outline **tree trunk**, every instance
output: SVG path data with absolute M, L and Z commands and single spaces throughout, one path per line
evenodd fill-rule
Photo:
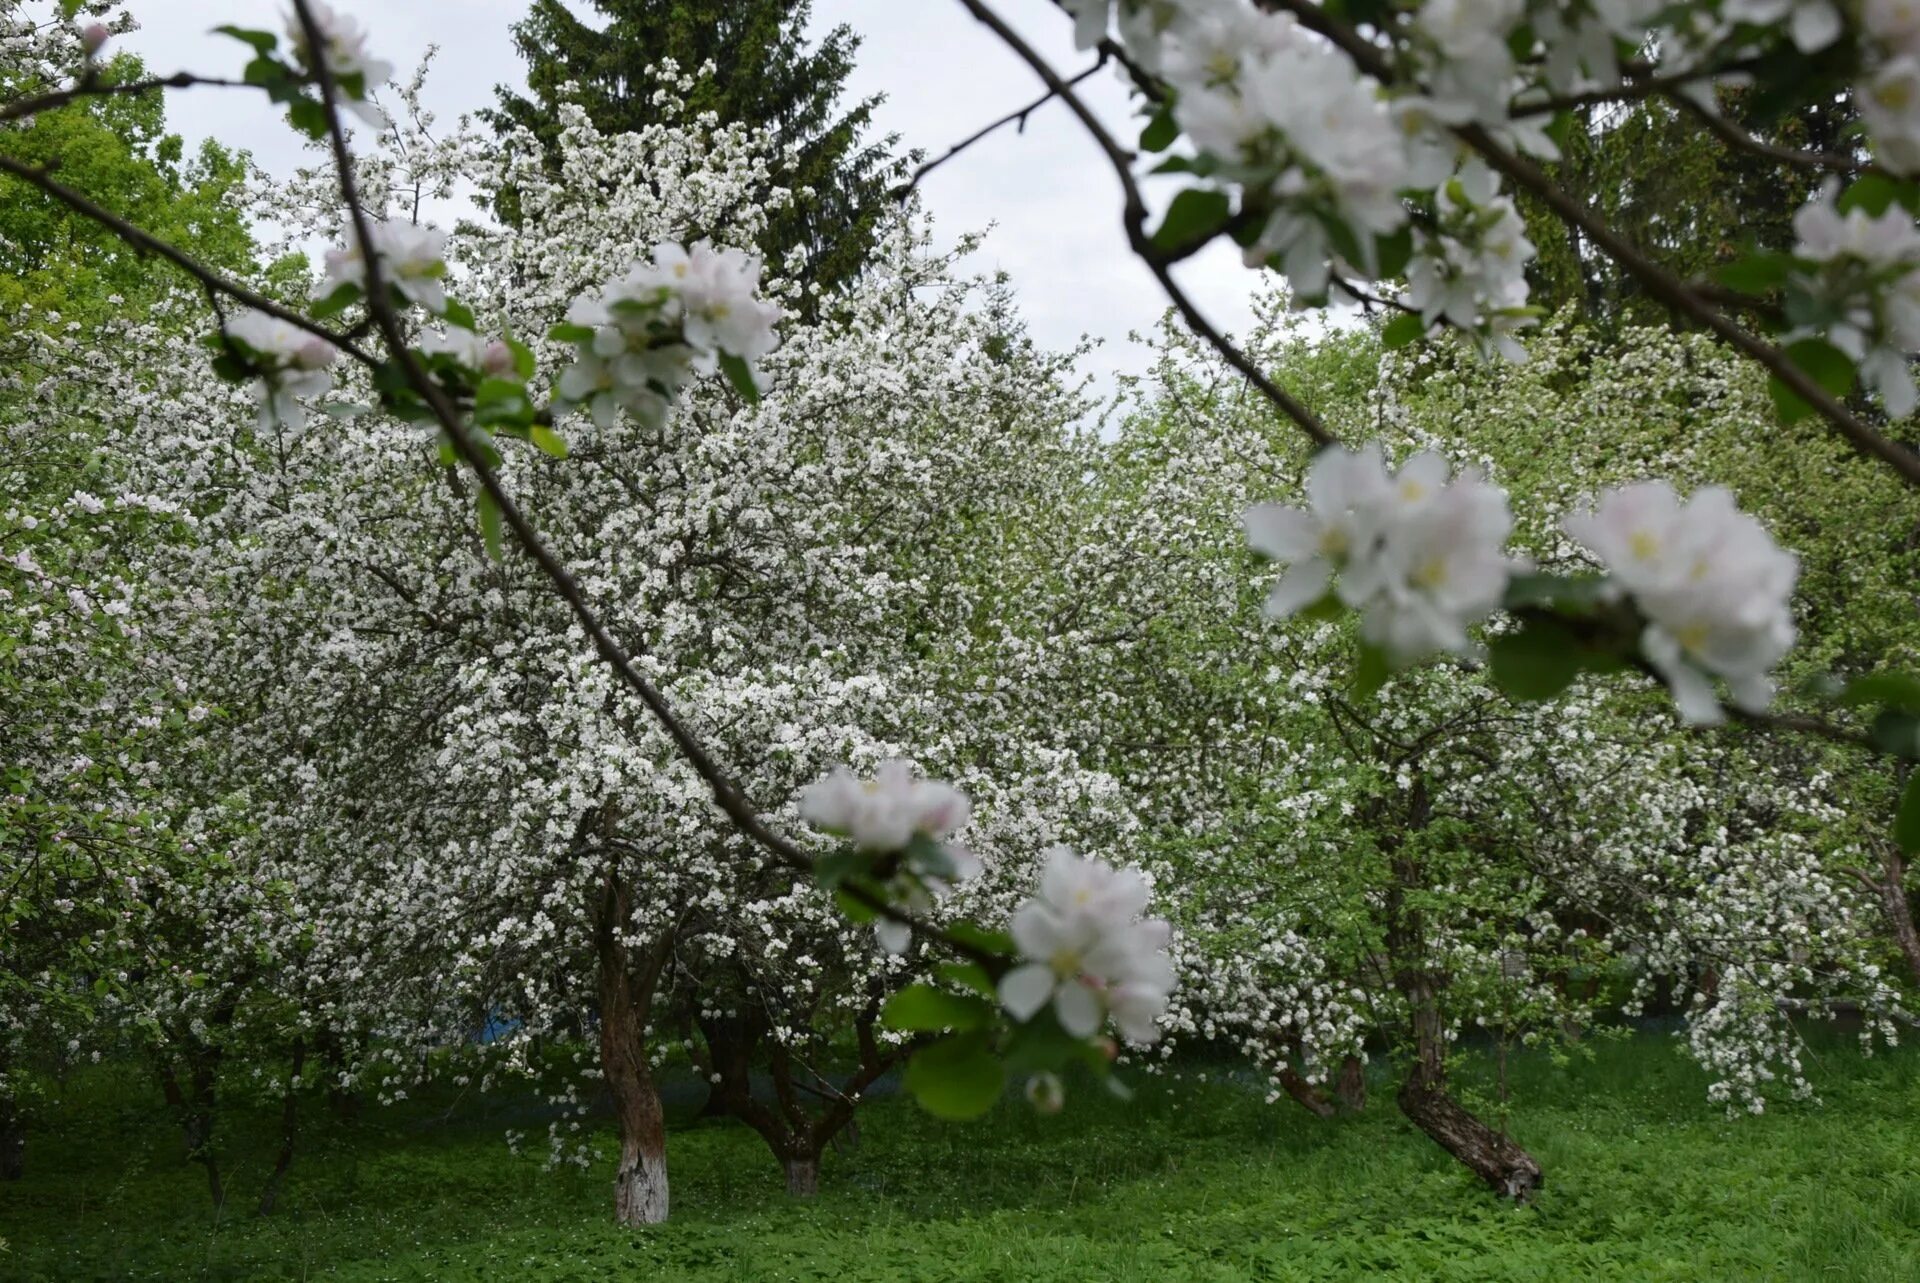
M 274 1209 L 278 1194 L 293 1160 L 297 1127 L 297 1105 L 296 1084 L 301 1074 L 305 1059 L 305 1046 L 302 1040 L 296 1039 L 293 1045 L 289 1080 L 283 1102 L 281 1147 L 274 1166 L 259 1201 L 258 1214 L 262 1216 L 270 1215 Z
M 1885 844 L 1881 877 L 1875 885 L 1896 944 L 1906 962 L 1915 983 L 1920 985 L 1920 932 L 1916 927 L 1911 903 L 1905 888 L 1906 867 L 1901 853 L 1890 844 Z
M 1335 1112 L 1335 1106 L 1325 1093 L 1297 1072 L 1289 1065 L 1282 1064 L 1277 1076 L 1282 1088 L 1298 1103 L 1320 1118 L 1331 1118 Z
M 12 1096 L 0 1097 L 0 1181 L 19 1181 L 24 1176 L 24 1151 L 26 1135 L 25 1120 Z
M 1529 1153 L 1502 1133 L 1495 1131 L 1452 1098 L 1446 1089 L 1444 1032 L 1433 981 L 1424 972 L 1404 974 L 1401 984 L 1413 1014 L 1416 1048 L 1416 1060 L 1396 1099 L 1401 1111 L 1424 1132 L 1502 1195 L 1517 1202 L 1527 1202 L 1544 1182 L 1542 1169 Z
M 633 1227 L 661 1223 L 668 1217 L 668 1183 L 663 1110 L 647 1059 L 646 1022 L 659 976 L 671 949 L 671 932 L 664 935 L 634 969 L 621 935 L 631 917 L 627 891 L 610 869 L 602 902 L 598 936 L 601 1064 L 619 1126 L 621 1151 L 615 1190 L 616 1221 Z
M 202 1164 L 207 1174 L 210 1195 L 216 1209 L 224 1207 L 225 1195 L 213 1142 L 214 1118 L 214 1070 L 209 1056 L 188 1052 L 191 1068 L 191 1093 L 183 1089 L 173 1065 L 163 1059 L 159 1072 L 164 1095 L 180 1124 L 186 1143 L 188 1160 Z
M 817 1195 L 819 1187 L 819 1158 L 815 1155 L 807 1157 L 789 1156 L 782 1161 L 786 1176 L 787 1191 L 790 1196 L 806 1198 Z
M 1334 1095 L 1339 1104 L 1346 1112 L 1355 1113 L 1363 1111 L 1367 1102 L 1367 1087 L 1364 1064 L 1357 1055 L 1348 1055 L 1343 1060 L 1340 1072 L 1334 1084 Z

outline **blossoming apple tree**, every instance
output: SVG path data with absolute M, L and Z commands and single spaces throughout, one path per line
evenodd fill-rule
M 647 1030 L 652 994 L 762 865 L 807 878 L 853 917 L 886 924 L 873 946 L 923 939 L 951 958 L 938 986 L 904 989 L 883 1016 L 898 1036 L 928 1036 L 907 1077 L 928 1104 L 965 1114 L 997 1096 L 1007 1062 L 1043 1077 L 1073 1060 L 1102 1067 L 1101 1029 L 1149 1035 L 1167 998 L 1166 931 L 1141 921 L 1144 881 L 1061 852 L 1048 857 L 1036 899 L 1007 913 L 1013 935 L 927 919 L 967 868 L 933 825 L 855 824 L 845 807 L 814 814 L 855 839 L 839 852 L 791 837 L 768 816 L 833 761 L 904 753 L 959 780 L 969 756 L 1082 772 L 1072 748 L 937 730 L 965 683 L 885 680 L 941 660 L 950 636 L 992 636 L 988 606 L 935 593 L 949 564 L 914 516 L 974 504 L 961 435 L 900 405 L 924 380 L 1018 406 L 993 335 L 934 346 L 944 372 L 916 369 L 908 291 L 926 282 L 903 247 L 842 334 L 779 340 L 780 280 L 744 253 L 756 220 L 719 168 L 676 171 L 640 140 L 581 147 L 583 172 L 557 177 L 496 147 L 473 165 L 509 173 L 533 233 L 428 230 L 362 180 L 343 113 L 378 122 L 373 95 L 392 74 L 357 25 L 315 0 L 294 0 L 283 31 L 229 30 L 253 54 L 241 77 L 330 155 L 338 244 L 307 303 L 231 279 L 65 186 L 53 171 L 0 154 L 0 170 L 186 271 L 211 302 L 213 367 L 257 402 L 251 430 L 221 418 L 142 446 L 142 457 L 190 459 L 189 486 L 230 469 L 217 510 L 233 537 L 200 545 L 238 604 L 222 637 L 235 675 L 248 655 L 293 661 L 240 706 L 268 771 L 256 787 L 287 802 L 259 826 L 311 916 L 312 1007 L 371 1023 L 411 1005 L 421 1044 L 502 1003 L 533 1031 L 590 1002 L 623 1139 L 617 1202 L 627 1220 L 664 1216 L 665 1184 Z M 985 0 L 963 0 L 1082 121 L 1123 184 L 1125 229 L 1182 318 L 1321 453 L 1277 481 L 1305 498 L 1249 505 L 1252 544 L 1284 567 L 1269 614 L 1356 614 L 1358 694 L 1445 683 L 1432 657 L 1489 654 L 1496 687 L 1522 702 L 1561 697 L 1588 673 L 1657 676 L 1691 724 L 1744 719 L 1915 757 L 1920 682 L 1881 670 L 1839 688 L 1874 724 L 1773 715 L 1774 672 L 1796 639 L 1797 560 L 1718 489 L 1682 495 L 1655 478 L 1589 497 L 1560 525 L 1589 568 L 1567 572 L 1508 546 L 1531 519 L 1474 463 L 1341 441 L 1307 404 L 1206 323 L 1172 275 L 1179 260 L 1226 236 L 1311 305 L 1346 299 L 1393 314 L 1384 334 L 1399 345 L 1451 328 L 1507 360 L 1525 355 L 1528 241 L 1512 192 L 1524 189 L 1677 314 L 1765 369 L 1781 419 L 1819 421 L 1872 465 L 1920 482 L 1920 460 L 1885 418 L 1911 410 L 1916 125 L 1915 34 L 1902 6 L 1865 3 L 1540 4 L 1435 0 L 1412 6 L 1272 0 L 1063 0 L 1081 44 L 1121 67 L 1146 113 L 1140 148 L 1184 186 L 1150 230 L 1135 157 Z M 1559 189 L 1541 168 L 1572 105 L 1667 95 L 1727 141 L 1836 176 L 1802 217 L 1794 253 L 1742 255 L 1710 283 L 1673 278 Z M 1435 995 L 1465 927 L 1414 902 L 1438 860 L 1478 854 L 1503 875 L 1539 830 L 1471 841 L 1485 811 L 1452 783 L 1477 760 L 1415 763 L 1395 741 L 1426 729 L 1360 726 L 1384 787 L 1355 803 L 1396 879 L 1382 925 L 1391 987 L 1417 1043 L 1403 1104 L 1451 1149 L 1494 1149 L 1476 1171 L 1523 1198 L 1539 1171 L 1450 1102 L 1438 1062 L 1450 1028 Z M 1736 76 L 1790 101 L 1852 91 L 1867 125 L 1853 155 L 1799 155 L 1726 124 L 1712 88 Z M 69 85 L 0 105 L 0 122 L 27 119 L 82 97 L 204 85 L 199 77 L 116 84 L 86 61 Z M 833 398 L 875 421 L 857 447 L 805 411 Z M 1506 712 L 1458 692 L 1436 695 L 1444 723 L 1464 700 L 1488 737 Z M 1910 790 L 1892 831 L 1902 849 L 1920 848 L 1920 794 Z M 1066 809 L 1012 831 L 1032 867 L 1040 829 L 1076 827 Z M 315 416 L 309 403 L 339 386 L 379 406 Z M 891 775 L 873 782 L 884 806 L 914 807 Z M 1541 879 L 1572 880 L 1564 855 L 1543 848 Z M 374 957 L 410 959 L 411 973 L 370 975 Z M 1577 825 L 1542 846 L 1582 852 Z M 908 832 L 899 850 L 862 838 Z

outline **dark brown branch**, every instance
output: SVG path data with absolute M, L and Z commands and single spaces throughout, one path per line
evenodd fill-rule
M 0 124 L 27 118 L 88 98 L 137 95 L 156 90 L 181 89 L 197 86 L 244 88 L 259 88 L 245 82 L 199 76 L 182 71 L 173 75 L 117 84 L 103 84 L 91 78 L 84 79 L 65 89 L 0 107 Z
M 1133 156 L 1125 150 L 1055 69 L 983 0 L 961 0 L 962 5 L 1029 66 L 1054 95 L 1066 104 L 1099 146 L 1122 187 L 1124 197 L 1123 228 L 1132 251 L 1148 266 L 1190 329 L 1219 352 L 1221 356 L 1300 428 L 1318 448 L 1334 444 L 1335 437 L 1309 408 L 1272 381 L 1253 361 L 1208 321 L 1171 275 L 1171 260 L 1151 242 L 1146 230 L 1147 208 L 1132 171 Z
M 1576 228 L 1644 286 L 1651 295 L 1677 313 L 1701 325 L 1762 366 L 1833 425 L 1860 452 L 1888 463 L 1910 484 L 1920 485 L 1920 454 L 1886 437 L 1851 411 L 1777 347 L 1751 333 L 1687 287 L 1686 282 L 1651 259 L 1551 179 L 1538 165 L 1499 142 L 1483 126 L 1471 123 L 1453 127 L 1452 132 L 1513 183 L 1534 193 L 1563 221 Z M 1398 79 L 1395 68 L 1379 48 L 1311 0 L 1257 0 L 1264 9 L 1289 11 L 1306 27 L 1324 36 L 1349 56 L 1359 70 L 1388 86 Z
M 163 258 L 206 287 L 321 338 L 362 363 L 371 366 L 379 364 L 349 338 L 234 281 L 53 179 L 47 172 L 0 154 L 0 172 L 19 178 L 113 232 L 117 237 L 139 250 Z
M 342 194 L 365 265 L 367 303 L 381 337 L 413 391 L 425 402 L 461 459 L 470 468 L 518 542 L 567 605 L 602 659 L 639 698 L 708 786 L 717 805 L 738 830 L 794 871 L 809 875 L 815 871 L 811 855 L 766 823 L 694 733 L 681 721 L 661 691 L 637 668 L 586 598 L 576 579 L 546 546 L 486 458 L 443 389 L 427 374 L 408 344 L 384 280 L 380 258 L 375 251 L 371 223 L 359 195 L 346 138 L 336 104 L 337 85 L 323 59 L 316 59 L 315 71 L 326 116 L 328 137 Z M 997 974 L 1005 966 L 998 956 L 955 938 L 854 884 L 847 884 L 847 893 L 876 913 L 928 933 L 946 947 Z M 294 7 L 311 49 L 326 48 L 307 0 L 294 0 Z

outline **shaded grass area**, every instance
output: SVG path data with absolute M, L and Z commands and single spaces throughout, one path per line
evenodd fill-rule
M 25 1181 L 0 1187 L 0 1279 L 423 1280 L 996 1280 L 1254 1280 L 1825 1279 L 1906 1283 L 1920 1278 L 1920 1055 L 1903 1052 L 1866 1059 L 1837 1042 L 1816 1067 L 1825 1106 L 1780 1106 L 1765 1116 L 1731 1121 L 1703 1099 L 1705 1081 L 1670 1039 L 1647 1034 L 1566 1069 L 1528 1058 L 1512 1064 L 1511 1130 L 1541 1159 L 1549 1183 L 1533 1208 L 1504 1207 L 1396 1114 L 1383 1079 L 1366 1114 L 1327 1123 L 1233 1083 L 1147 1080 L 1129 1105 L 1082 1088 L 1059 1117 L 1038 1117 L 1015 1098 L 976 1125 L 941 1125 L 898 1098 L 871 1105 L 856 1152 L 828 1155 L 817 1200 L 787 1199 L 780 1171 L 755 1135 L 725 1121 L 679 1119 L 669 1146 L 674 1221 L 642 1232 L 610 1225 L 611 1131 L 595 1121 L 593 1170 L 546 1171 L 543 1156 L 513 1157 L 502 1139 L 507 1120 L 529 1131 L 523 1102 L 467 1097 L 372 1111 L 352 1126 L 313 1118 L 275 1216 L 251 1213 L 276 1145 L 272 1110 L 234 1112 L 223 1121 L 230 1210 L 217 1218 L 153 1092 L 128 1073 L 102 1072 L 73 1085 L 50 1133 L 34 1138 Z M 1463 1075 L 1485 1092 L 1485 1065 Z

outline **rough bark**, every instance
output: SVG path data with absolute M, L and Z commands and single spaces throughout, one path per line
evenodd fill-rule
M 1920 930 L 1917 930 L 1911 902 L 1905 887 L 1907 868 L 1901 852 L 1890 844 L 1885 844 L 1883 852 L 1881 876 L 1874 885 L 1895 942 L 1907 964 L 1914 982 L 1920 986 Z
M 1357 1055 L 1349 1055 L 1344 1058 L 1334 1085 L 1334 1095 L 1341 1108 L 1350 1114 L 1363 1111 L 1367 1102 L 1367 1087 L 1364 1064 Z
M 811 1197 L 817 1195 L 819 1187 L 819 1159 L 815 1157 L 789 1157 L 783 1164 L 786 1176 L 788 1195 L 796 1197 Z
M 173 1063 L 164 1059 L 159 1065 L 159 1075 L 164 1095 L 183 1132 L 189 1161 L 200 1163 L 206 1171 L 210 1195 L 216 1208 L 224 1207 L 225 1193 L 213 1141 L 215 1099 L 213 1057 L 206 1052 L 189 1052 L 190 1071 L 189 1086 L 183 1088 Z
M 636 1226 L 665 1222 L 668 1215 L 668 1187 L 663 1110 L 647 1059 L 646 1024 L 658 978 L 670 952 L 671 934 L 666 935 L 636 961 L 620 935 L 630 920 L 630 899 L 615 870 L 610 868 L 601 904 L 597 944 L 601 1065 L 612 1100 L 621 1138 L 621 1152 L 615 1187 L 615 1219 L 623 1225 Z
M 1335 1107 L 1328 1095 L 1297 1072 L 1289 1065 L 1283 1065 L 1277 1075 L 1279 1082 L 1288 1095 L 1310 1112 L 1321 1118 L 1332 1118 L 1335 1113 Z
M 1527 1151 L 1501 1132 L 1494 1130 L 1459 1103 L 1446 1090 L 1444 1026 L 1431 976 L 1417 970 L 1403 977 L 1402 988 L 1414 1017 L 1415 1062 L 1396 1099 L 1405 1116 L 1502 1196 L 1518 1202 L 1528 1202 L 1545 1181 L 1541 1167 Z
M 262 1216 L 270 1215 L 274 1210 L 278 1195 L 293 1160 L 297 1130 L 297 1098 L 295 1086 L 302 1072 L 305 1061 L 305 1043 L 297 1038 L 292 1047 L 290 1075 L 283 1101 L 280 1149 L 258 1204 L 258 1214 Z
M 1388 950 L 1394 964 L 1394 984 L 1404 1000 L 1412 1023 L 1414 1062 L 1396 1100 L 1406 1117 L 1504 1197 L 1523 1203 L 1545 1182 L 1540 1166 L 1526 1150 L 1476 1117 L 1449 1094 L 1446 1088 L 1446 1026 L 1439 999 L 1447 979 L 1428 965 L 1423 914 L 1406 893 L 1423 885 L 1422 870 L 1416 854 L 1402 848 L 1392 861 L 1393 881 L 1388 894 Z M 1408 794 L 1407 833 L 1424 829 L 1429 819 L 1430 798 L 1424 778 L 1417 777 Z
M 24 1176 L 24 1154 L 26 1134 L 25 1119 L 12 1097 L 0 1097 L 0 1181 L 19 1181 Z

